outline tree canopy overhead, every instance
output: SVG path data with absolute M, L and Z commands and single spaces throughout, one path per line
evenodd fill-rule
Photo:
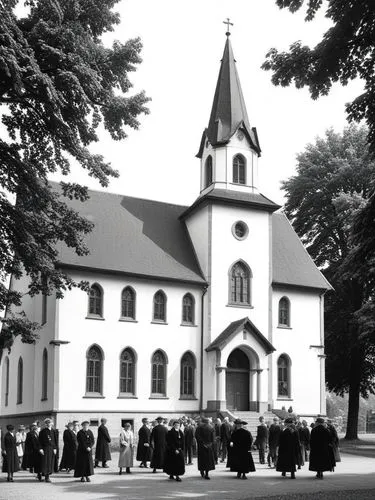
M 112 31 L 119 22 L 119 15 L 112 10 L 119 0 L 27 0 L 28 14 L 23 18 L 17 18 L 13 11 L 17 0 L 0 0 L 0 108 L 3 126 L 0 130 L 0 281 L 10 274 L 17 278 L 24 272 L 30 277 L 29 293 L 56 293 L 58 298 L 63 296 L 63 291 L 74 286 L 87 287 L 86 283 L 76 283 L 56 266 L 58 258 L 56 243 L 63 242 L 81 255 L 87 251 L 83 239 L 93 226 L 66 205 L 63 197 L 76 198 L 84 202 L 88 195 L 85 187 L 73 182 L 61 182 L 61 193 L 53 191 L 48 183 L 48 174 L 56 172 L 69 176 L 70 162 L 74 160 L 103 186 L 108 186 L 109 178 L 119 176 L 103 156 L 90 152 L 89 145 L 98 140 L 97 130 L 101 122 L 114 140 L 126 139 L 128 128 L 138 129 L 140 113 L 148 113 L 147 98 L 144 92 L 130 94 L 131 84 L 129 76 L 140 62 L 141 41 L 137 38 L 125 42 L 115 41 L 110 49 L 102 44 L 101 38 L 104 33 Z M 21 317 L 5 319 L 1 345 L 9 345 L 18 333 L 26 343 L 36 339 L 36 325 Z M 21 295 L 6 289 L 0 282 L 0 309 L 20 305 Z

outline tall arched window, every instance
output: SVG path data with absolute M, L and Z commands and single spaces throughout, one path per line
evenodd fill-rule
M 187 293 L 183 298 L 182 309 L 182 323 L 187 324 L 194 324 L 195 318 L 195 302 L 193 297 L 191 294 Z
M 238 154 L 233 159 L 233 183 L 238 184 L 246 184 L 246 161 L 244 157 L 242 155 Z
M 195 368 L 196 366 L 195 359 L 190 352 L 186 352 L 183 356 L 181 360 L 180 390 L 181 397 L 194 397 L 195 377 Z
M 4 376 L 5 384 L 4 382 L 5 389 L 4 398 L 4 402 L 5 406 L 8 406 L 9 402 L 9 375 L 10 365 L 9 358 L 7 357 L 5 358 L 4 371 Z
M 42 363 L 42 400 L 47 400 L 48 394 L 48 355 L 46 347 L 43 352 Z
M 135 319 L 135 305 L 136 295 L 134 289 L 130 287 L 126 287 L 122 292 L 121 301 L 121 314 L 122 318 Z
M 86 385 L 86 393 L 102 394 L 103 363 L 103 355 L 101 350 L 98 346 L 94 345 L 90 347 L 87 353 L 87 362 Z
M 209 155 L 206 160 L 205 165 L 205 182 L 204 186 L 205 188 L 212 184 L 213 174 L 213 166 L 212 159 L 211 155 Z
M 18 362 L 17 379 L 17 404 L 22 404 L 23 400 L 23 362 L 22 357 L 20 357 Z
M 122 351 L 120 358 L 120 393 L 134 395 L 135 391 L 135 359 L 134 352 L 129 348 L 127 348 Z
M 157 350 L 153 355 L 152 360 L 152 386 L 151 391 L 153 395 L 160 396 L 166 396 L 166 358 L 164 354 L 161 350 Z
M 290 302 L 288 298 L 286 297 L 282 297 L 279 302 L 279 326 L 285 326 L 290 327 Z
M 165 292 L 159 291 L 155 293 L 153 301 L 153 320 L 156 321 L 161 322 L 165 322 L 166 320 L 166 297 L 164 293 Z
M 103 292 L 100 286 L 96 284 L 95 284 L 91 286 L 89 293 L 89 312 L 88 310 L 89 315 L 99 316 L 101 317 L 103 313 Z
M 282 397 L 291 398 L 291 376 L 290 371 L 291 363 L 290 359 L 285 353 L 279 356 L 277 364 L 278 372 L 278 396 Z
M 251 301 L 251 279 L 252 275 L 250 270 L 246 264 L 240 261 L 232 266 L 229 277 L 230 279 L 230 298 L 229 300 L 231 304 L 250 305 Z

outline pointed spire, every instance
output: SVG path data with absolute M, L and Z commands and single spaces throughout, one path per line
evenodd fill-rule
M 226 144 L 241 126 L 243 128 L 252 146 L 257 153 L 260 154 L 260 148 L 255 128 L 250 127 L 248 116 L 234 57 L 229 37 L 230 34 L 228 29 L 227 37 L 220 69 L 215 93 L 208 127 L 206 130 L 206 135 L 211 145 L 216 146 Z

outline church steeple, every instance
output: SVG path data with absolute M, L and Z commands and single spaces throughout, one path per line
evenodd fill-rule
M 202 159 L 205 138 L 213 148 L 227 144 L 236 132 L 240 129 L 244 132 L 249 142 L 251 148 L 260 156 L 261 151 L 258 140 L 256 129 L 250 125 L 243 95 L 230 40 L 229 30 L 226 34 L 227 38 L 222 59 L 211 112 L 208 128 L 204 132 L 200 149 L 197 156 Z

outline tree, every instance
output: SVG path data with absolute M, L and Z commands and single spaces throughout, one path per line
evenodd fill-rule
M 69 207 L 65 200 L 75 198 L 84 202 L 88 196 L 87 188 L 73 182 L 62 182 L 60 191 L 53 190 L 48 182 L 48 175 L 58 171 L 68 176 L 72 160 L 83 168 L 103 186 L 107 186 L 110 177 L 119 175 L 102 156 L 90 152 L 89 145 L 98 140 L 97 129 L 101 122 L 114 140 L 126 138 L 126 127 L 139 128 L 138 115 L 149 112 L 146 106 L 148 99 L 143 92 L 127 95 L 132 86 L 128 76 L 140 62 L 141 41 L 135 38 L 124 43 L 116 41 L 110 49 L 101 43 L 101 36 L 119 23 L 119 16 L 111 10 L 119 0 L 29 0 L 25 2 L 29 10 L 25 18 L 17 18 L 13 11 L 18 0 L 0 0 L 0 106 L 3 126 L 0 138 L 0 310 L 21 304 L 21 294 L 7 290 L 2 282 L 7 274 L 19 279 L 24 273 L 30 278 L 29 295 L 55 293 L 58 298 L 63 297 L 64 291 L 73 287 L 87 288 L 87 282 L 76 283 L 57 267 L 58 258 L 57 243 L 62 242 L 83 256 L 87 251 L 83 238 L 92 228 L 92 224 Z M 0 347 L 10 346 L 15 336 L 20 335 L 23 342 L 36 342 L 38 325 L 23 316 L 16 317 L 8 314 L 4 321 L 0 341 Z
M 369 393 L 375 393 L 375 328 L 369 328 L 366 313 L 373 300 L 374 290 L 367 278 L 369 267 L 357 265 L 355 257 L 357 250 L 353 237 L 353 228 L 355 219 L 366 203 L 371 191 L 370 186 L 375 164 L 367 142 L 367 129 L 350 126 L 341 135 L 329 129 L 324 139 L 319 138 L 297 157 L 297 174 L 284 182 L 282 186 L 287 195 L 285 211 L 313 259 L 333 286 L 334 290 L 327 293 L 325 315 L 325 341 L 327 385 L 329 389 L 340 395 L 349 392 L 348 422 L 346 438 L 357 439 L 359 396 L 367 397 Z

